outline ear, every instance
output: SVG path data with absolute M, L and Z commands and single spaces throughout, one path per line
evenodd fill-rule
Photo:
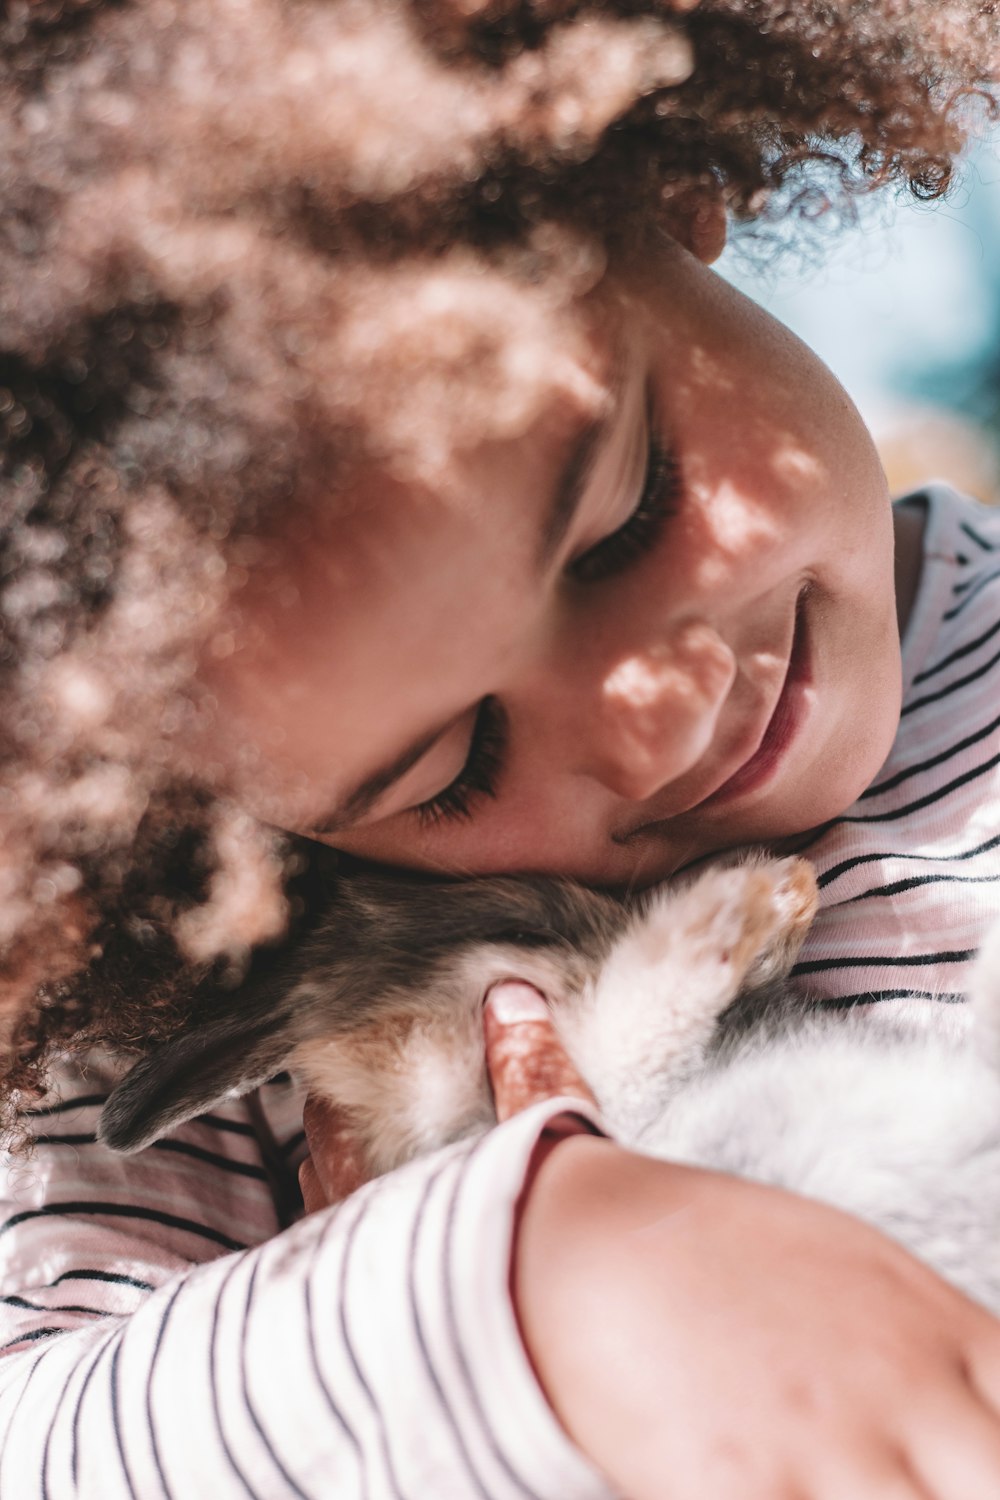
M 722 186 L 712 178 L 707 182 L 677 190 L 667 202 L 667 228 L 671 236 L 706 266 L 718 259 L 725 247 L 727 236 L 727 218 Z
M 276 1015 L 255 1023 L 238 1013 L 196 1029 L 159 1048 L 136 1064 L 114 1089 L 103 1107 L 97 1134 L 103 1145 L 126 1155 L 140 1150 L 173 1128 L 203 1112 L 231 1091 L 247 1092 L 278 1072 L 290 1048 L 287 1017 Z

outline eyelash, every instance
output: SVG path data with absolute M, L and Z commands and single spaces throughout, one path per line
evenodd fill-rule
M 496 785 L 505 756 L 507 740 L 507 716 L 495 698 L 487 697 L 480 704 L 465 765 L 456 778 L 438 794 L 412 808 L 422 825 L 432 827 L 446 821 L 466 821 L 471 815 L 473 802 L 482 797 L 493 798 L 496 794 Z
M 680 470 L 675 455 L 653 439 L 650 445 L 645 479 L 641 496 L 637 505 L 623 525 L 589 549 L 569 565 L 570 576 L 577 582 L 589 583 L 599 581 L 624 570 L 653 546 L 658 539 L 667 521 L 676 511 L 680 488 Z
M 672 452 L 652 440 L 641 497 L 625 523 L 569 564 L 568 571 L 574 582 L 593 583 L 623 571 L 653 546 L 676 509 L 680 486 L 680 468 Z M 494 798 L 507 746 L 507 717 L 497 700 L 487 696 L 479 707 L 466 762 L 458 776 L 437 795 L 411 809 L 424 827 L 434 827 L 449 821 L 467 821 L 472 815 L 474 803 L 481 798 Z

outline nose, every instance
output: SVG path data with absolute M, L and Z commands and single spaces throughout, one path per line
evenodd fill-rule
M 637 801 L 647 799 L 695 766 L 711 745 L 720 714 L 737 674 L 735 653 L 709 624 L 694 620 L 679 627 L 669 639 L 645 651 L 623 657 L 598 674 L 596 700 L 591 699 L 580 734 L 586 772 L 621 797 Z

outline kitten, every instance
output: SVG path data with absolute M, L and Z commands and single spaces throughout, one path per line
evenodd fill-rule
M 815 878 L 804 860 L 757 860 L 705 872 L 625 901 L 556 879 L 499 877 L 451 883 L 377 873 L 353 875 L 335 890 L 321 926 L 257 986 L 235 992 L 233 1011 L 161 1047 L 136 1065 L 112 1093 L 103 1112 L 99 1136 L 114 1150 L 135 1151 L 232 1091 L 245 1092 L 288 1065 L 305 1084 L 351 1111 L 371 1177 L 450 1141 L 485 1131 L 495 1120 L 484 1062 L 481 1011 L 485 991 L 500 977 L 526 978 L 545 993 L 566 1049 L 596 1095 L 610 1134 L 629 1146 L 666 1158 L 738 1173 L 827 1201 L 866 1219 L 905 1244 L 965 1291 L 1000 1314 L 1000 932 L 987 944 L 975 973 L 971 1007 L 915 1003 L 874 1026 L 863 1014 L 811 1008 L 785 979 L 815 911 Z

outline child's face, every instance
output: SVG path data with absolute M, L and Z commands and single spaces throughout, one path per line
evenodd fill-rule
M 567 873 L 597 884 L 656 880 L 705 852 L 803 831 L 842 811 L 873 778 L 893 741 L 900 704 L 899 640 L 894 607 L 892 523 L 884 479 L 869 436 L 842 389 L 805 346 L 678 246 L 649 277 L 606 284 L 568 337 L 583 367 L 614 391 L 607 418 L 581 451 L 581 434 L 593 420 L 563 394 L 524 438 L 453 456 L 464 504 L 372 473 L 358 488 L 353 509 L 282 550 L 281 587 L 248 588 L 224 654 L 204 669 L 221 707 L 211 753 L 223 763 L 240 740 L 256 746 L 274 781 L 236 772 L 237 795 L 264 818 L 382 862 L 460 873 L 528 870 Z M 374 799 L 351 796 L 375 777 Z

